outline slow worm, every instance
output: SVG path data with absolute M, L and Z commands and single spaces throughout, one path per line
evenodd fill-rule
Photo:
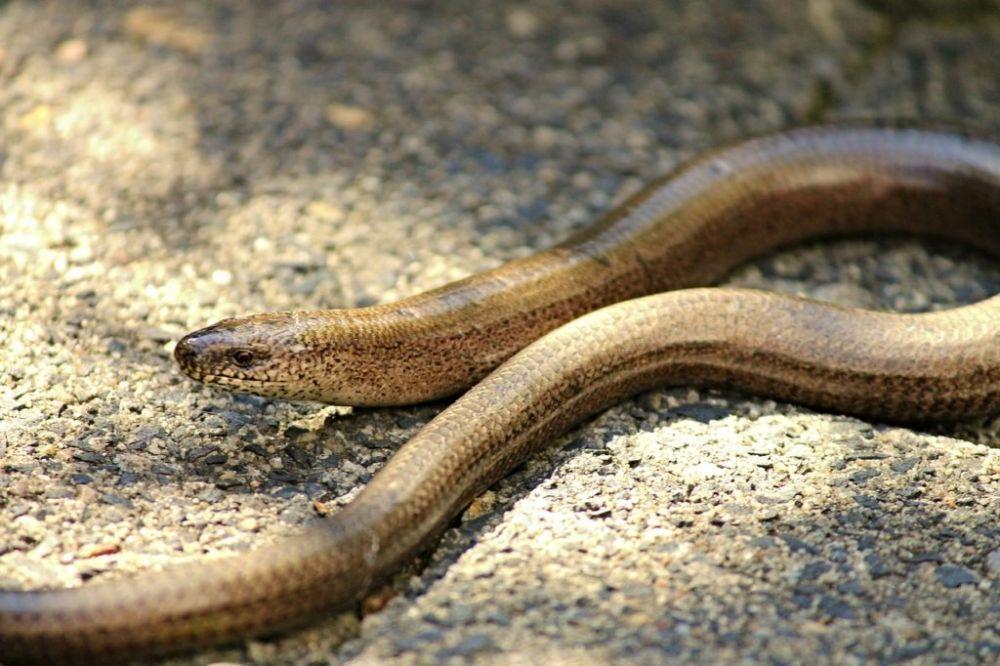
M 268 314 L 224 321 L 183 338 L 174 353 L 184 373 L 207 383 L 265 395 L 363 405 L 392 405 L 449 396 L 476 384 L 403 446 L 350 505 L 294 537 L 244 556 L 182 566 L 124 581 L 94 582 L 77 589 L 0 592 L 0 663 L 96 662 L 183 650 L 279 630 L 325 611 L 348 607 L 431 542 L 470 500 L 560 433 L 607 406 L 653 386 L 671 384 L 729 387 L 833 411 L 892 421 L 961 419 L 1000 413 L 1000 296 L 954 310 L 916 315 L 876 313 L 750 290 L 707 288 L 749 257 L 811 237 L 893 232 L 955 238 L 1000 256 L 1000 147 L 992 138 L 942 130 L 841 125 L 807 128 L 754 138 L 709 153 L 650 185 L 566 243 L 482 274 L 391 304 L 362 309 Z

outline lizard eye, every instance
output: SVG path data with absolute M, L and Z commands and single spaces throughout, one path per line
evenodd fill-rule
M 235 349 L 230 354 L 230 358 L 234 364 L 242 368 L 248 368 L 254 364 L 255 356 L 253 352 L 247 349 Z

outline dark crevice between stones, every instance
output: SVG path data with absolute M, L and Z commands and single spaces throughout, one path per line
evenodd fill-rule
M 913 21 L 923 21 L 936 23 L 953 24 L 979 23 L 984 19 L 1000 19 L 1000 0 L 856 0 L 861 5 L 880 14 L 896 25 Z

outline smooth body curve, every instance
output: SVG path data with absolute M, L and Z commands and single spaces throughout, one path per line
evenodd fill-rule
M 1000 146 L 991 140 L 938 131 L 821 127 L 761 137 L 712 153 L 640 192 L 592 228 L 557 248 L 402 302 L 358 311 L 265 315 L 220 324 L 188 337 L 177 353 L 185 372 L 238 388 L 301 397 L 360 397 L 377 404 L 400 381 L 417 400 L 457 391 L 489 370 L 475 354 L 483 353 L 495 364 L 515 354 L 419 431 L 344 509 L 294 537 L 238 558 L 185 565 L 129 581 L 87 584 L 83 589 L 0 593 L 0 663 L 103 662 L 112 657 L 154 654 L 272 632 L 326 610 L 348 606 L 417 553 L 475 496 L 561 432 L 610 404 L 658 384 L 731 387 L 839 412 L 897 421 L 962 418 L 1000 413 L 1000 296 L 954 310 L 916 315 L 877 313 L 751 290 L 683 289 L 613 304 L 567 323 L 518 351 L 514 348 L 591 308 L 664 288 L 687 287 L 716 280 L 742 260 L 776 246 L 813 236 L 886 230 L 955 237 L 1000 255 Z M 366 377 L 359 387 L 346 387 L 347 371 L 338 372 L 336 389 L 316 385 L 301 365 L 324 349 L 348 349 L 346 332 L 330 333 L 337 320 L 354 336 L 351 359 L 389 358 L 390 379 Z M 243 379 L 218 364 L 236 362 L 233 349 L 265 354 L 271 379 Z M 425 371 L 406 378 L 411 356 L 436 342 Z M 298 359 L 279 377 L 278 360 Z M 376 373 L 378 366 L 361 364 L 354 374 Z M 426 388 L 437 369 L 447 378 Z
M 608 304 L 666 290 L 713 284 L 749 258 L 805 239 L 879 232 L 903 233 L 953 238 L 1000 255 L 1000 233 L 996 232 L 998 148 L 992 140 L 939 131 L 841 126 L 821 126 L 768 135 L 712 151 L 651 184 L 605 215 L 600 221 L 556 247 L 394 303 L 359 309 L 274 313 L 226 320 L 182 338 L 174 353 L 182 370 L 194 379 L 230 389 L 271 396 L 356 405 L 408 404 L 450 396 L 465 390 L 523 347 L 566 321 Z M 240 364 L 238 354 L 249 354 L 250 364 Z

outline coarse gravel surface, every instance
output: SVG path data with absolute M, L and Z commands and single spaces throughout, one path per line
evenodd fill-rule
M 342 505 L 442 404 L 385 410 L 355 410 L 234 395 L 193 384 L 173 367 L 171 347 L 183 333 L 221 318 L 256 311 L 369 305 L 413 294 L 556 243 L 658 174 L 720 142 L 805 121 L 850 117 L 942 119 L 997 129 L 1000 124 L 1000 9 L 991 1 L 920 2 L 917 19 L 895 2 L 840 0 L 435 2 L 0 2 L 0 588 L 64 587 L 242 551 L 293 532 L 314 515 Z M 221 661 L 270 664 L 575 663 L 997 663 L 1000 652 L 1000 419 L 915 430 L 827 414 L 740 394 L 677 389 L 653 391 L 616 406 L 542 453 L 479 498 L 427 557 L 400 574 L 367 605 L 381 611 L 339 614 L 282 637 L 176 659 L 176 666 Z M 865 239 L 811 245 L 761 259 L 736 272 L 731 282 L 873 308 L 922 311 L 973 302 L 1000 291 L 1000 265 L 970 248 L 901 239 Z

